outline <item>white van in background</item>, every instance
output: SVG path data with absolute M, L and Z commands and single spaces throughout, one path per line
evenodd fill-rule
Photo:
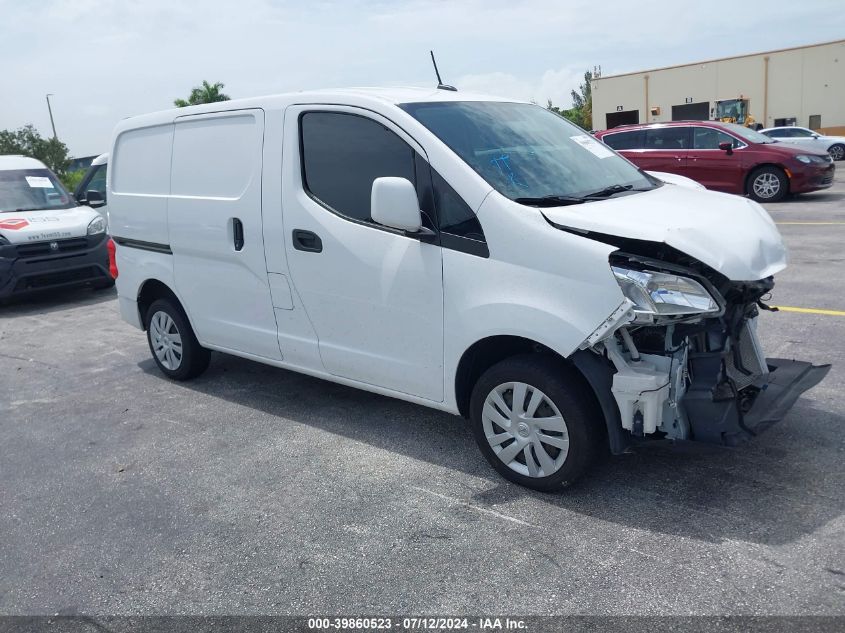
M 0 300 L 33 292 L 77 285 L 91 285 L 97 288 L 108 288 L 114 284 L 110 271 L 105 219 L 89 207 L 78 205 L 59 180 L 44 164 L 31 157 L 5 155 L 0 157 Z
M 80 205 L 86 205 L 97 210 L 108 223 L 107 194 L 107 173 L 108 153 L 104 153 L 94 159 L 74 192 L 74 197 Z
M 634 443 L 663 439 L 738 444 L 784 416 L 800 394 L 822 380 L 829 367 L 764 357 L 756 333 L 758 312 L 787 256 L 775 224 L 760 205 L 739 197 L 705 191 L 679 177 L 662 180 L 641 171 L 576 126 L 536 105 L 441 90 L 364 89 L 294 94 L 224 102 L 161 112 L 121 121 L 114 132 L 108 179 L 109 215 L 117 252 L 119 305 L 124 320 L 146 331 L 153 358 L 164 374 L 179 381 L 199 375 L 209 364 L 209 350 L 217 350 L 469 417 L 483 455 L 507 479 L 544 491 L 562 487 L 583 473 L 603 445 L 618 454 Z

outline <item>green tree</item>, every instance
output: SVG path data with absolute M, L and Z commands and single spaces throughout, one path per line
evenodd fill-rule
M 78 185 L 82 182 L 87 170 L 83 169 L 78 169 L 74 171 L 64 173 L 60 178 L 61 182 L 69 192 L 73 193 Z
M 44 139 L 33 125 L 29 124 L 16 130 L 0 130 L 0 154 L 19 154 L 38 159 L 60 177 L 66 174 L 70 162 L 67 146 L 56 138 Z
M 183 99 L 175 99 L 173 104 L 177 107 L 185 107 L 194 105 L 231 100 L 229 96 L 221 92 L 224 87 L 224 83 L 216 82 L 210 85 L 207 81 L 203 80 L 201 86 L 192 89 L 187 101 Z
M 565 111 L 559 107 L 554 105 L 551 99 L 548 99 L 546 109 L 560 116 L 567 118 L 564 113 Z
M 587 70 L 584 75 L 584 83 L 580 84 L 578 91 L 572 90 L 571 95 L 573 103 L 573 109 L 580 113 L 581 121 L 583 122 L 582 127 L 588 130 L 592 128 L 592 105 L 591 82 L 593 75 L 592 71 Z
M 572 106 L 570 109 L 563 109 L 554 105 L 550 99 L 547 103 L 547 109 L 573 122 L 586 130 L 592 129 L 592 106 L 591 83 L 593 73 L 589 70 L 584 73 L 584 83 L 580 84 L 578 90 L 571 90 Z

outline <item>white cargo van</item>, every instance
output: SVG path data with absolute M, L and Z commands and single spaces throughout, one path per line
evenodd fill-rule
M 210 350 L 217 350 L 469 417 L 483 455 L 507 479 L 544 491 L 564 486 L 583 473 L 602 446 L 617 454 L 635 443 L 661 439 L 736 444 L 783 417 L 801 393 L 822 380 L 829 367 L 764 357 L 756 333 L 757 316 L 778 272 L 786 266 L 786 252 L 773 221 L 760 205 L 739 197 L 705 191 L 683 178 L 645 174 L 576 126 L 536 105 L 442 90 L 364 89 L 292 94 L 210 104 L 141 116 L 120 122 L 114 133 L 108 176 L 109 219 L 117 250 L 119 304 L 123 319 L 146 331 L 153 357 L 164 374 L 179 381 L 196 376 L 208 366 Z
M 42 162 L 30 157 L 6 155 L 0 157 L 0 301 L 33 292 L 83 284 L 101 288 L 111 287 L 114 282 L 110 273 L 106 220 L 90 207 L 78 205 L 59 180 Z
M 79 204 L 89 206 L 97 210 L 104 219 L 108 221 L 106 182 L 107 174 L 108 153 L 98 156 L 94 159 L 74 192 L 74 197 Z

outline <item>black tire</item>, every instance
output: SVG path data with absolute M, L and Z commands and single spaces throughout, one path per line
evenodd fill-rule
M 845 144 L 837 143 L 828 148 L 828 153 L 830 154 L 834 161 L 839 161 L 845 159 Z
M 474 387 L 470 404 L 470 420 L 477 443 L 488 462 L 506 479 L 526 487 L 545 492 L 551 492 L 567 487 L 586 472 L 598 456 L 600 443 L 604 435 L 604 421 L 592 397 L 589 386 L 580 374 L 559 359 L 538 354 L 530 354 L 508 358 L 489 368 L 479 379 Z M 569 443 L 561 465 L 550 475 L 532 476 L 518 472 L 501 460 L 487 438 L 484 425 L 483 413 L 486 399 L 496 388 L 511 382 L 524 383 L 541 392 L 553 403 L 563 418 Z M 516 467 L 528 469 L 527 455 L 521 452 L 512 461 Z M 540 465 L 537 449 L 532 447 L 529 452 L 535 465 Z M 531 429 L 522 441 L 531 445 L 536 429 Z M 512 443 L 508 440 L 498 445 L 502 453 L 512 444 L 517 445 L 516 439 Z M 490 432 L 497 433 L 506 429 L 493 424 Z M 558 449 L 550 446 L 547 456 Z M 511 405 L 513 401 L 513 390 L 511 390 Z M 540 406 L 548 406 L 545 400 Z M 561 457 L 562 451 L 557 453 L 557 458 Z M 520 465 L 514 463 L 521 459 Z M 529 396 L 524 402 L 530 402 Z
M 149 347 L 153 358 L 160 370 L 169 378 L 179 381 L 184 381 L 197 377 L 207 369 L 210 361 L 210 351 L 202 347 L 198 342 L 183 309 L 173 300 L 164 298 L 154 301 L 150 306 L 145 317 L 145 325 Z M 181 337 L 181 355 L 178 359 L 178 364 L 171 362 L 173 366 L 169 367 L 164 364 L 155 351 L 156 342 L 156 332 L 162 328 L 152 323 L 153 319 L 160 312 L 170 318 L 173 327 L 168 327 L 166 333 L 171 336 L 175 332 Z M 176 359 L 178 353 L 174 352 L 169 358 Z
M 783 199 L 789 192 L 789 181 L 784 171 L 776 166 L 767 165 L 758 168 L 753 171 L 748 178 L 746 186 L 746 192 L 749 197 L 758 202 L 777 202 Z M 770 196 L 763 192 L 770 191 Z

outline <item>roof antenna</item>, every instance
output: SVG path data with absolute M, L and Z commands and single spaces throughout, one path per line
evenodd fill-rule
M 440 75 L 436 62 L 433 51 L 430 51 L 432 61 L 437 78 L 438 82 L 437 89 L 452 91 L 458 91 L 454 86 L 448 85 L 443 84 Z

